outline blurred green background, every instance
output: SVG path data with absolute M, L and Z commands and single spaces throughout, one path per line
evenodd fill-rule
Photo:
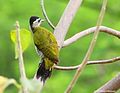
M 20 23 L 21 28 L 24 28 L 29 29 L 29 20 L 30 16 L 34 15 L 38 15 L 42 18 L 44 18 L 41 11 L 40 4 L 40 0 L 0 0 L 0 54 L 0 75 L 10 78 L 14 78 L 19 82 L 20 75 L 19 72 L 18 65 L 18 61 L 13 57 L 15 56 L 14 51 L 14 46 L 11 40 L 10 39 L 10 31 L 15 28 L 15 22 L 17 19 Z M 93 65 L 87 66 L 85 70 L 84 70 L 72 91 L 72 93 L 91 93 L 113 77 L 119 72 L 120 68 L 120 63 L 118 62 L 117 62 L 113 64 L 99 65 Z M 102 2 L 102 0 L 84 0 L 82 5 L 78 12 L 77 13 L 73 22 L 72 23 L 68 33 L 66 37 L 66 39 L 79 32 L 83 30 L 96 25 L 96 22 L 98 17 Z M 89 45 L 92 38 L 92 35 L 90 35 L 85 37 L 65 48 L 61 49 L 60 54 L 60 65 L 67 66 L 75 65 L 80 64 L 82 60 L 84 57 Z M 93 53 L 90 59 L 93 60 L 103 59 L 107 59 L 118 56 L 120 55 L 120 40 L 117 38 L 113 36 L 109 35 L 105 33 L 100 33 Z M 75 71 L 60 71 L 54 70 L 53 73 L 52 77 L 46 83 L 42 93 L 63 93 L 72 79 L 74 75 Z M 120 7 L 119 9 L 120 1 L 118 0 L 108 0 L 107 10 L 104 18 L 103 25 L 110 27 L 117 30 L 120 30 Z M 45 5 L 47 13 L 50 19 L 55 26 L 58 22 L 69 0 L 45 0 Z M 31 44 L 29 48 L 24 52 L 24 57 L 25 67 L 26 73 L 28 78 L 32 78 L 34 75 L 37 69 L 39 60 L 39 56 L 37 55 L 33 44 Z M 5 93 L 17 93 L 18 90 L 12 85 L 6 89 Z M 47 23 L 44 23 L 43 26 L 51 30 L 52 32 L 52 30 Z

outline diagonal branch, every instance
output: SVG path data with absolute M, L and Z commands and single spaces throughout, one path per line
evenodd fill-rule
M 88 35 L 94 32 L 95 32 L 96 28 L 97 27 L 93 27 L 89 28 L 76 34 L 70 38 L 64 41 L 63 47 L 65 47 L 75 42 L 79 39 Z M 120 31 L 114 30 L 114 29 L 103 26 L 100 26 L 99 29 L 101 32 L 104 32 L 117 37 L 120 38 Z
M 91 55 L 93 50 L 96 43 L 97 38 L 99 33 L 99 27 L 102 23 L 106 8 L 107 2 L 107 0 L 103 0 L 103 3 L 100 13 L 97 23 L 97 25 L 95 26 L 97 26 L 93 36 L 93 38 L 91 42 L 88 50 L 81 64 L 81 65 L 77 70 L 72 80 L 66 90 L 66 93 L 70 93 L 72 89 L 76 83 L 79 77 L 81 72 L 85 67 L 87 63 L 87 62 L 89 59 Z
M 87 65 L 98 64 L 108 64 L 113 63 L 119 61 L 120 61 L 120 56 L 118 57 L 117 57 L 110 59 L 104 60 L 90 61 L 87 62 Z M 54 66 L 54 69 L 59 70 L 63 70 L 67 71 L 74 70 L 78 69 L 81 65 L 82 64 L 75 66 L 63 67 L 65 66 Z
M 68 31 L 70 24 L 71 24 L 74 17 L 76 13 L 82 2 L 82 0 L 69 0 L 69 2 L 60 20 L 55 29 L 54 34 L 57 40 L 59 48 L 60 47 L 61 48 L 63 44 L 64 40 L 65 37 Z
M 100 88 L 93 93 L 114 93 L 118 90 L 120 89 L 120 72 L 119 74 L 105 84 Z
M 55 29 L 55 27 L 49 19 L 45 10 L 44 4 L 44 0 L 40 0 L 40 4 L 41 6 L 42 12 L 46 20 L 53 30 Z

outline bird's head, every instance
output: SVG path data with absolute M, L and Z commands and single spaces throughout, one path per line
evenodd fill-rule
M 29 22 L 30 26 L 32 30 L 36 27 L 39 27 L 44 20 L 36 16 L 31 16 Z

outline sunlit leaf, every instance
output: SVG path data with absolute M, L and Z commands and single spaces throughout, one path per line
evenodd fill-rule
M 13 84 L 18 88 L 20 89 L 21 87 L 16 81 L 15 79 L 9 79 L 3 76 L 0 76 L 0 93 L 3 93 L 5 89 L 6 88 L 10 85 Z
M 21 41 L 22 51 L 23 52 L 27 49 L 30 44 L 32 40 L 31 32 L 25 29 L 21 29 L 20 32 L 20 37 Z M 17 46 L 16 39 L 16 30 L 12 30 L 10 33 L 11 39 L 15 45 L 15 58 L 18 58 Z
M 3 92 L 6 86 L 6 84 L 8 80 L 8 79 L 2 76 L 0 76 L 0 93 L 4 93 Z

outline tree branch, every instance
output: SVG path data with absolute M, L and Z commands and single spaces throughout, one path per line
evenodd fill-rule
M 93 38 L 90 45 L 88 50 L 81 64 L 77 70 L 72 80 L 66 90 L 66 93 L 70 93 L 72 89 L 76 83 L 79 77 L 81 72 L 85 67 L 86 66 L 87 62 L 89 59 L 91 55 L 93 50 L 96 43 L 97 38 L 99 33 L 99 27 L 102 23 L 103 18 L 105 13 L 107 2 L 107 0 L 103 0 L 103 4 L 101 10 L 97 23 L 97 25 L 95 26 L 97 26 L 93 36 Z
M 119 88 L 120 90 L 120 72 L 119 74 L 109 81 L 104 85 L 102 87 L 95 91 L 95 93 L 115 93 Z
M 40 4 L 41 6 L 42 12 L 48 24 L 49 24 L 54 31 L 55 27 L 49 19 L 45 10 L 44 4 L 44 0 L 40 0 Z
M 97 27 L 93 27 L 89 28 L 76 34 L 70 38 L 64 41 L 63 47 L 65 47 L 75 42 L 79 39 L 88 35 L 94 32 L 95 32 L 96 28 Z M 120 31 L 115 30 L 104 26 L 100 26 L 99 29 L 101 32 L 104 32 L 117 37 L 120 38 Z
M 110 59 L 104 60 L 90 61 L 87 62 L 87 65 L 98 64 L 106 64 L 113 63 L 119 61 L 120 61 L 120 56 L 118 57 L 117 57 Z M 82 64 L 75 66 L 63 67 L 65 66 L 54 66 L 54 69 L 59 70 L 63 70 L 67 71 L 74 70 L 78 69 L 81 65 Z
M 19 23 L 20 22 L 16 21 L 16 34 L 17 48 L 19 61 L 19 66 L 20 74 L 22 79 L 26 79 L 26 75 L 25 72 L 23 59 L 22 52 L 21 42 L 20 39 L 21 41 L 20 36 L 20 28 Z M 22 89 L 23 93 L 28 93 L 27 89 L 23 84 L 22 87 L 23 91 Z
M 67 32 L 72 21 L 78 9 L 82 2 L 82 0 L 69 0 L 69 2 L 60 20 L 55 29 L 54 34 L 57 40 L 59 48 L 60 47 L 61 48 L 63 44 L 65 36 L 66 36 Z

